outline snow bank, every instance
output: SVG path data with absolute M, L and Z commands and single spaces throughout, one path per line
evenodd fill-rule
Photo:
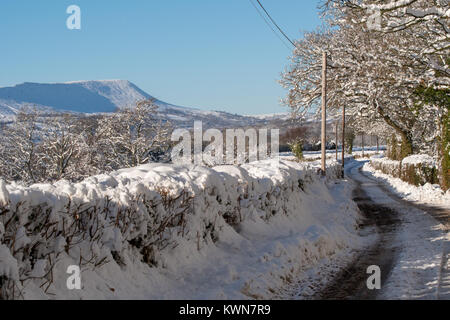
M 407 157 L 402 160 L 402 164 L 419 165 L 425 165 L 429 167 L 436 167 L 436 162 L 433 157 L 432 157 L 428 155 L 420 154 L 418 155 L 414 155 Z
M 350 199 L 351 188 L 347 184 L 337 192 L 333 192 L 334 181 L 340 173 L 340 165 L 331 161 L 326 179 L 317 174 L 317 163 L 299 163 L 282 160 L 279 164 L 273 161 L 253 163 L 241 167 L 223 166 L 213 168 L 152 164 L 89 178 L 77 184 L 62 181 L 52 184 L 39 184 L 28 187 L 0 182 L 0 280 L 0 296 L 8 298 L 61 299 L 123 298 L 182 299 L 188 298 L 209 299 L 253 298 L 267 297 L 297 273 L 314 265 L 319 260 L 356 243 L 357 207 Z M 66 269 L 71 265 L 78 265 L 82 271 L 82 290 L 68 290 Z
M 436 205 L 450 207 L 450 190 L 445 193 L 440 187 L 439 185 L 426 183 L 422 186 L 416 186 L 397 178 L 379 171 L 373 166 L 373 162 L 369 163 L 365 163 L 363 170 L 380 180 L 386 183 L 394 193 L 407 200 L 414 201 L 426 204 Z
M 400 161 L 392 160 L 389 159 L 384 157 L 371 157 L 370 160 L 372 167 L 386 174 L 392 175 L 394 177 L 400 177 L 401 173 L 401 163 Z
M 426 184 L 435 184 L 439 183 L 438 176 L 438 168 L 435 159 L 427 155 L 413 155 L 405 158 L 401 161 L 395 161 L 384 158 L 378 158 L 372 157 L 370 162 L 373 168 L 382 172 L 385 174 L 391 175 L 396 178 L 400 178 L 404 181 L 417 186 L 422 186 Z

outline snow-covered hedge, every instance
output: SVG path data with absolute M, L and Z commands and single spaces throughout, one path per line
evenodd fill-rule
M 385 158 L 372 157 L 370 161 L 371 164 L 374 169 L 382 171 L 383 173 L 391 175 L 395 177 L 400 177 L 401 169 L 401 163 L 400 161 L 392 160 Z
M 21 298 L 23 288 L 27 283 L 44 293 L 66 285 L 55 281 L 55 270 L 57 265 L 60 274 L 62 265 L 78 265 L 83 269 L 95 270 L 111 262 L 122 268 L 132 264 L 136 258 L 149 266 L 166 268 L 183 262 L 183 257 L 194 249 L 200 251 L 219 240 L 226 241 L 246 221 L 259 220 L 269 224 L 275 215 L 301 216 L 308 221 L 308 212 L 302 212 L 302 195 L 311 185 L 318 184 L 318 188 L 325 189 L 325 180 L 317 173 L 317 165 L 287 161 L 264 161 L 239 167 L 223 166 L 213 168 L 152 164 L 88 178 L 82 182 L 74 184 L 63 180 L 52 184 L 39 184 L 28 187 L 0 182 L 0 298 Z M 339 163 L 331 163 L 328 172 L 328 180 L 339 177 L 341 170 Z
M 417 186 L 421 186 L 427 183 L 434 184 L 438 183 L 438 179 L 437 175 L 438 169 L 435 160 L 431 157 L 427 155 L 414 155 L 405 158 L 401 161 L 390 160 L 386 158 L 371 158 L 370 164 L 373 168 L 391 176 L 402 179 L 404 181 Z
M 428 183 L 433 184 L 439 184 L 438 175 L 438 168 L 435 160 L 431 157 L 427 155 L 414 155 L 403 159 L 402 164 L 402 174 L 401 179 L 414 185 L 418 186 L 422 186 Z

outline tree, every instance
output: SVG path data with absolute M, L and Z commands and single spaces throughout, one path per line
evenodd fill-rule
M 317 101 L 320 96 L 320 63 L 319 52 L 324 50 L 330 53 L 328 58 L 330 85 L 328 89 L 330 111 L 337 110 L 345 104 L 348 113 L 364 132 L 370 129 L 372 123 L 385 123 L 401 137 L 404 153 L 410 154 L 419 150 L 436 149 L 435 143 L 437 135 L 448 112 L 446 107 L 437 104 L 418 106 L 414 98 L 416 89 L 422 86 L 444 91 L 449 86 L 448 67 L 449 44 L 447 31 L 442 28 L 442 21 L 448 21 L 448 10 L 444 15 L 442 9 L 448 8 L 440 2 L 437 9 L 440 13 L 433 13 L 432 1 L 356 0 L 331 0 L 326 2 L 324 13 L 329 26 L 322 31 L 306 34 L 304 38 L 296 42 L 292 64 L 283 75 L 281 82 L 289 91 L 285 102 L 295 111 L 299 109 L 304 112 L 317 107 Z M 380 11 L 380 15 L 387 17 L 388 23 L 381 21 L 382 27 L 375 29 L 370 21 L 373 17 L 372 9 Z M 405 23 L 403 28 L 388 19 L 403 19 L 404 22 L 414 18 L 416 23 Z M 426 20 L 416 14 L 420 10 L 428 12 Z M 403 4 L 403 9 L 397 6 Z
M 64 178 L 68 178 L 73 180 L 79 178 L 78 170 L 84 166 L 84 164 L 78 163 L 79 167 L 75 165 L 76 163 L 76 158 L 81 154 L 82 142 L 77 131 L 79 124 L 75 116 L 68 114 L 64 114 L 62 115 L 56 115 L 48 119 L 46 123 L 46 132 L 42 144 L 44 159 L 50 180 L 58 180 Z
M 0 128 L 0 176 L 8 180 L 19 181 L 27 184 L 65 179 L 77 181 L 89 176 L 126 167 L 135 166 L 153 161 L 168 161 L 170 144 L 170 125 L 156 119 L 156 107 L 152 101 L 140 101 L 134 109 L 123 109 L 111 115 L 96 115 L 92 116 L 54 113 L 44 115 L 32 110 L 22 110 L 17 116 L 16 121 L 11 124 L 3 124 Z
M 353 152 L 353 148 L 355 137 L 356 137 L 355 134 L 354 130 L 348 126 L 347 127 L 345 133 L 345 140 L 346 152 L 351 155 Z
M 153 161 L 161 160 L 161 157 L 166 154 L 170 146 L 170 125 L 159 120 L 155 117 L 157 107 L 152 100 L 145 100 L 137 103 L 136 108 L 132 109 L 121 109 L 114 114 L 103 118 L 98 122 L 101 129 L 99 133 L 100 142 L 105 154 L 105 159 L 109 168 L 113 170 L 125 167 L 133 167 Z
M 304 159 L 303 152 L 303 141 L 297 138 L 289 143 L 289 146 L 291 150 L 294 155 L 298 160 L 302 160 Z
M 39 113 L 35 110 L 29 110 L 21 109 L 18 114 L 16 121 L 2 130 L 4 135 L 1 149 L 2 155 L 2 175 L 6 178 L 12 180 L 21 180 L 28 183 L 35 183 L 41 180 L 41 176 L 46 176 L 41 162 L 42 154 L 39 144 L 40 140 L 39 134 L 38 121 Z
M 76 158 L 77 172 L 80 177 L 86 177 L 98 174 L 107 171 L 105 164 L 106 157 L 102 149 L 99 141 L 101 137 L 100 136 L 101 129 L 99 126 L 100 120 L 107 116 L 103 115 L 89 115 L 87 116 L 81 116 L 77 118 L 77 124 L 74 129 L 79 145 L 79 150 L 78 155 Z

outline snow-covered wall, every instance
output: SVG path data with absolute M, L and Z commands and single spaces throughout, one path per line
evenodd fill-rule
M 340 164 L 331 163 L 328 169 L 328 178 L 323 178 L 317 173 L 318 165 L 314 163 L 299 163 L 283 160 L 279 163 L 272 161 L 257 162 L 240 167 L 224 166 L 213 168 L 152 164 L 89 178 L 77 184 L 62 181 L 25 187 L 0 181 L 0 298 L 78 298 L 131 297 L 139 291 L 141 297 L 163 298 L 170 282 L 179 292 L 181 284 L 172 281 L 197 263 L 209 265 L 221 248 L 245 252 L 243 245 L 257 246 L 272 238 L 293 237 L 297 243 L 289 249 L 281 247 L 296 270 L 349 244 L 356 225 L 357 209 L 353 202 L 347 199 L 338 205 L 328 190 L 341 171 Z M 68 265 L 79 265 L 83 272 L 83 291 L 69 291 L 66 286 L 67 270 Z M 239 288 L 230 297 L 249 296 Z M 245 287 L 248 283 L 240 283 L 238 275 L 230 277 Z M 287 260 L 279 272 L 286 273 Z M 188 297 L 172 293 L 169 298 Z M 259 237 L 259 242 L 250 242 L 251 237 Z M 139 289 L 141 283 L 147 283 L 146 287 Z M 272 269 L 270 278 L 277 269 Z

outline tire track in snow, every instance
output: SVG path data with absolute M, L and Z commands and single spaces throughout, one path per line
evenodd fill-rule
M 353 195 L 353 199 L 357 204 L 364 218 L 363 222 L 360 226 L 362 233 L 376 230 L 379 236 L 377 241 L 370 247 L 358 253 L 354 259 L 336 275 L 332 281 L 322 290 L 315 295 L 313 299 L 337 300 L 344 299 L 376 299 L 380 291 L 368 289 L 366 283 L 368 277 L 367 268 L 372 265 L 376 265 L 380 267 L 381 271 L 381 282 L 382 288 L 389 277 L 397 255 L 397 249 L 393 244 L 396 229 L 400 223 L 397 212 L 391 208 L 378 204 L 371 199 L 363 188 L 364 181 L 360 180 L 354 172 L 357 166 L 353 166 L 347 169 L 347 174 L 355 182 L 356 186 Z
M 393 200 L 400 203 L 406 207 L 412 207 L 425 212 L 443 225 L 446 236 L 442 248 L 442 253 L 436 295 L 436 299 L 441 299 L 450 300 L 450 232 L 449 234 L 450 226 L 450 211 L 449 209 L 433 205 L 427 205 L 420 203 L 405 200 L 391 191 L 385 184 L 381 183 L 369 173 L 362 171 L 362 167 L 358 169 L 361 175 L 377 184 L 380 189 Z
M 450 299 L 449 249 L 448 232 L 450 213 L 442 208 L 409 202 L 395 195 L 383 184 L 361 172 L 361 162 L 350 163 L 346 171 L 348 177 L 355 181 L 356 185 L 354 193 L 354 199 L 366 219 L 362 226 L 361 232 L 370 231 L 370 227 L 375 226 L 379 236 L 378 241 L 366 250 L 359 252 L 351 262 L 333 277 L 332 281 L 323 289 L 311 298 L 316 299 L 374 299 L 392 296 L 392 286 L 386 289 L 386 282 L 394 283 L 394 288 L 397 279 L 390 279 L 393 270 L 399 263 L 399 255 L 403 253 L 405 244 L 398 235 L 403 227 L 411 221 L 405 220 L 405 210 L 418 209 L 427 213 L 446 227 L 447 235 L 443 242 L 441 260 L 438 279 L 436 284 L 435 298 L 442 299 Z M 374 291 L 367 289 L 366 282 L 368 275 L 366 271 L 369 265 L 378 265 L 381 269 L 382 290 Z M 430 280 L 418 278 L 419 282 L 426 282 Z M 392 205 L 387 201 L 386 196 L 392 201 Z M 417 291 L 421 293 L 420 283 Z

